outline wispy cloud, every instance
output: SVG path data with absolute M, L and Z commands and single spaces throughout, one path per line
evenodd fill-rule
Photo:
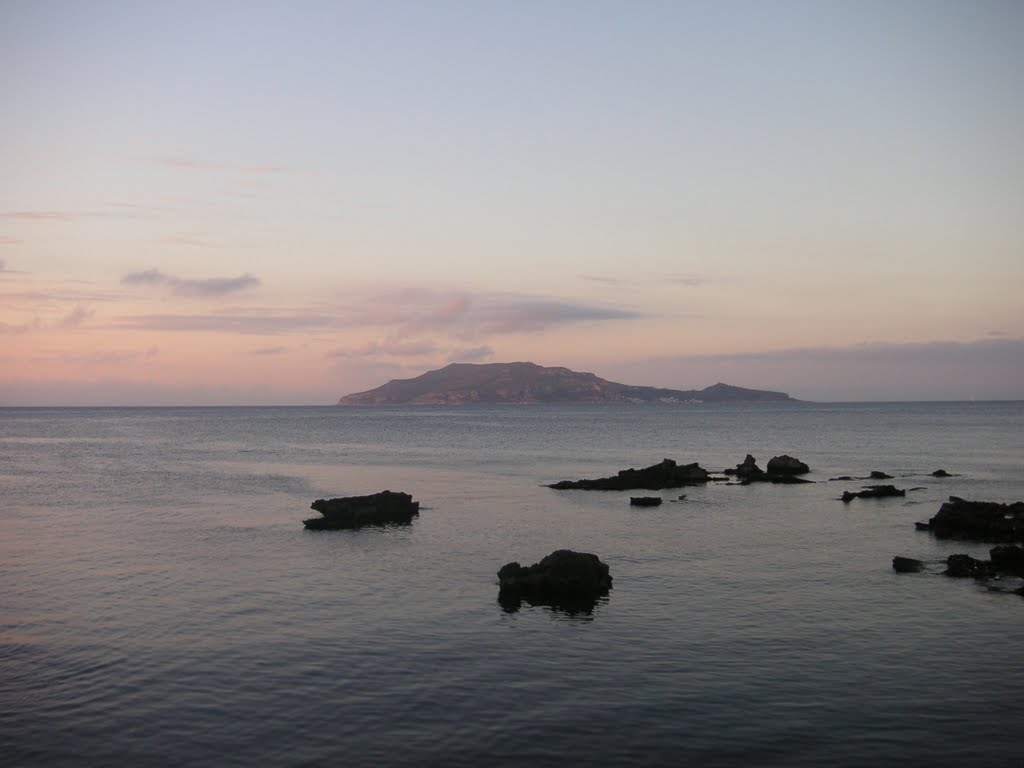
M 525 333 L 534 333 L 565 325 L 613 320 L 637 319 L 641 316 L 638 312 L 611 307 L 534 299 L 514 299 L 506 301 L 497 301 L 481 310 L 475 319 L 478 323 L 478 331 L 485 335 Z
M 667 285 L 683 285 L 689 287 L 696 287 L 706 284 L 711 280 L 705 275 L 696 273 L 670 273 L 642 277 L 628 276 L 617 276 L 590 274 L 578 274 L 579 279 L 594 283 L 610 288 L 629 288 L 649 286 L 653 284 Z
M 485 345 L 476 347 L 457 349 L 451 352 L 447 358 L 448 362 L 474 362 L 491 358 L 494 354 L 494 348 Z
M 250 351 L 250 355 L 263 356 L 271 356 L 283 354 L 287 351 L 287 348 L 283 346 L 271 346 L 269 347 L 263 347 L 251 350 Z
M 58 321 L 56 325 L 62 328 L 74 328 L 80 326 L 86 320 L 90 318 L 94 315 L 94 311 L 82 305 L 78 305 L 70 312 Z
M 23 221 L 67 222 L 72 221 L 74 217 L 69 212 L 53 211 L 12 211 L 0 213 L 0 219 L 6 220 Z
M 165 156 L 157 159 L 159 163 L 172 168 L 188 170 L 219 170 L 224 169 L 228 167 L 221 163 L 201 161 L 177 156 Z
M 368 342 L 361 347 L 342 350 L 347 355 L 392 354 L 401 355 L 432 354 L 447 346 L 445 342 L 478 343 L 488 336 L 538 332 L 574 324 L 634 319 L 643 316 L 637 312 L 612 306 L 562 301 L 517 294 L 474 294 L 411 289 L 395 293 L 352 294 L 338 307 L 323 306 L 316 310 L 243 307 L 226 308 L 216 313 L 194 314 L 154 314 L 122 317 L 114 320 L 116 327 L 168 331 L 204 331 L 225 333 L 276 334 L 315 330 L 332 331 L 352 331 L 374 328 L 374 335 L 390 340 Z M 121 279 L 123 284 L 136 287 L 163 286 L 181 294 L 211 296 L 225 294 L 259 283 L 251 276 L 205 280 L 182 280 L 153 269 L 128 275 Z
M 164 156 L 156 159 L 158 163 L 167 167 L 187 171 L 225 171 L 253 175 L 272 175 L 285 173 L 288 169 L 283 166 L 267 164 L 234 165 L 225 163 L 199 160 L 180 156 Z
M 21 241 L 17 238 L 6 236 L 0 236 L 0 245 L 12 245 L 19 244 Z
M 902 343 L 873 342 L 841 347 L 807 347 L 771 351 L 705 355 L 689 355 L 634 361 L 627 365 L 609 366 L 610 374 L 634 381 L 639 376 L 660 385 L 685 389 L 723 381 L 734 384 L 785 391 L 801 399 L 862 400 L 1013 399 L 1024 399 L 1024 338 L 985 338 L 967 342 L 945 341 Z
M 31 321 L 27 321 L 22 323 L 14 324 L 0 322 L 0 334 L 21 334 L 40 329 L 44 326 L 42 322 L 39 318 L 35 318 Z
M 36 361 L 49 361 L 56 360 L 62 363 L 88 366 L 132 363 L 154 358 L 159 354 L 159 348 L 154 345 L 145 350 L 109 349 L 99 349 L 81 352 L 76 351 L 64 352 L 54 355 L 36 357 Z
M 441 331 L 463 340 L 477 339 L 481 336 L 539 332 L 567 325 L 592 322 L 635 319 L 643 316 L 638 312 L 613 306 L 552 299 L 522 294 L 505 294 L 454 292 L 448 293 L 417 289 L 410 289 L 397 294 L 378 297 L 370 305 L 370 309 L 351 319 L 355 323 L 394 327 L 399 336 L 417 336 L 426 331 Z
M 123 286 L 162 286 L 170 288 L 176 295 L 206 297 L 222 296 L 261 285 L 261 281 L 257 277 L 247 274 L 230 278 L 184 279 L 165 274 L 156 269 L 126 274 L 121 280 Z
M 691 274 L 671 274 L 665 276 L 664 281 L 665 282 L 683 285 L 691 287 L 695 287 L 700 286 L 708 282 L 708 278 L 704 275 L 689 273 Z
M 254 314 L 224 314 L 182 315 L 155 314 L 119 317 L 113 321 L 113 327 L 125 329 L 176 332 L 203 332 L 271 335 L 299 331 L 328 328 L 335 324 L 335 319 L 329 315 L 314 314 L 262 313 Z
M 176 245 L 183 245 L 200 248 L 217 248 L 222 247 L 199 235 L 187 233 L 179 233 L 165 238 L 165 242 Z
M 388 341 L 371 341 L 357 347 L 348 349 L 343 348 L 334 350 L 329 353 L 329 357 L 351 358 L 384 356 L 403 357 L 408 357 L 434 355 L 437 351 L 437 347 L 432 343 L 424 341 L 406 342 L 392 340 Z

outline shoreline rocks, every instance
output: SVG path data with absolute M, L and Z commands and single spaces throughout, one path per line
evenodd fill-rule
M 942 504 L 937 514 L 932 517 L 926 525 L 920 524 L 919 529 L 929 530 L 939 539 L 960 539 L 999 542 L 1011 542 L 1024 541 L 1024 502 L 1005 504 L 993 502 L 970 501 L 951 495 L 948 501 Z
M 412 500 L 412 496 L 407 493 L 386 490 L 376 494 L 315 500 L 311 505 L 312 509 L 321 513 L 322 517 L 303 520 L 305 528 L 315 530 L 331 530 L 350 529 L 370 525 L 409 524 L 414 516 L 418 514 L 420 502 Z
M 709 473 L 696 462 L 680 466 L 673 460 L 666 458 L 660 463 L 641 469 L 632 468 L 619 471 L 615 476 L 594 479 L 564 480 L 546 486 L 558 490 L 572 489 L 593 490 L 659 490 L 708 483 Z

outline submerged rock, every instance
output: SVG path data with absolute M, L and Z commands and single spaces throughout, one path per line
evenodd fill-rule
M 892 564 L 893 570 L 898 573 L 911 573 L 923 571 L 925 566 L 922 561 L 913 558 L 898 556 L 894 556 Z
M 420 502 L 412 500 L 411 494 L 386 490 L 376 494 L 328 499 L 318 499 L 311 504 L 312 509 L 321 513 L 322 517 L 303 520 L 306 528 L 318 530 L 357 528 L 366 525 L 406 524 L 418 513 Z
M 1005 504 L 993 502 L 968 501 L 952 495 L 948 501 L 942 504 L 937 514 L 929 520 L 929 528 L 936 537 L 1001 542 L 1024 541 L 1024 502 Z
M 905 496 L 906 492 L 904 489 L 899 489 L 892 485 L 875 485 L 866 487 L 862 490 L 857 492 L 844 491 L 840 498 L 844 503 L 848 503 L 855 498 L 880 498 Z
M 962 578 L 971 577 L 979 579 L 988 579 L 996 575 L 996 571 L 991 561 L 977 559 L 965 554 L 952 554 L 947 559 L 947 569 L 944 574 L 953 577 Z
M 1001 545 L 995 547 L 990 550 L 990 557 L 994 568 L 1000 572 L 1013 574 L 1024 578 L 1024 548 L 1011 545 Z
M 953 476 L 944 469 L 938 469 L 931 473 L 932 476 L 938 478 L 945 478 Z
M 663 501 L 661 497 L 653 497 L 646 496 L 642 497 L 631 497 L 630 502 L 631 506 L 649 507 L 657 506 L 661 505 Z
M 632 468 L 619 471 L 615 476 L 595 479 L 563 480 L 547 486 L 554 489 L 613 490 L 659 490 L 706 483 L 709 476 L 707 471 L 699 466 L 696 462 L 680 466 L 673 460 L 666 458 L 660 463 L 641 469 Z
M 608 594 L 612 585 L 609 567 L 594 554 L 563 549 L 554 551 L 535 564 L 525 567 L 516 562 L 507 563 L 497 573 L 499 584 L 499 602 L 506 611 L 517 611 L 523 600 L 535 605 L 548 605 L 574 612 L 588 612 L 593 610 L 599 598 Z
M 869 479 L 878 480 L 893 479 L 893 476 L 884 472 L 876 470 L 874 470 L 869 473 Z

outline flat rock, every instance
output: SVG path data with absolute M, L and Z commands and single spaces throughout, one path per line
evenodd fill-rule
M 386 490 L 372 495 L 334 498 L 330 499 L 318 499 L 311 504 L 312 509 L 321 513 L 322 517 L 303 520 L 305 528 L 317 530 L 349 529 L 369 525 L 408 524 L 414 516 L 418 514 L 420 502 L 412 500 L 412 496 L 407 493 Z
M 844 491 L 840 498 L 844 503 L 848 503 L 855 498 L 875 498 L 896 497 L 905 496 L 906 492 L 905 489 L 899 489 L 892 485 L 875 485 L 869 486 L 858 492 Z
M 547 486 L 554 489 L 611 490 L 659 490 L 707 483 L 709 477 L 708 472 L 696 462 L 680 466 L 673 460 L 666 458 L 660 463 L 641 469 L 632 468 L 619 471 L 615 476 L 594 479 L 564 480 Z
M 662 504 L 662 497 L 656 497 L 644 496 L 642 497 L 631 497 L 630 502 L 631 506 L 648 507 L 658 506 Z

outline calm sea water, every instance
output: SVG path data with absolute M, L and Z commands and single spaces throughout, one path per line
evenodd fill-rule
M 896 553 L 937 561 L 954 551 L 986 556 L 988 545 L 938 542 L 912 525 L 933 515 L 947 495 L 1006 502 L 1024 499 L 1024 403 L 953 404 L 349 409 L 325 408 L 0 409 L 0 763 L 6 766 L 629 765 L 1024 765 L 1024 598 L 932 574 L 895 575 L 890 567 Z M 652 509 L 630 508 L 627 492 L 552 491 L 541 484 L 565 478 L 601 476 L 668 457 L 718 470 L 738 464 L 749 451 L 763 463 L 785 452 L 809 462 L 815 484 L 691 487 L 686 500 Z M 563 546 L 593 552 L 610 565 L 615 588 L 589 615 L 531 606 L 510 614 L 498 606 L 495 571 L 512 559 L 528 564 Z M 373 493 L 386 488 L 411 492 L 424 506 L 411 526 L 336 532 L 308 532 L 300 525 L 315 497 Z M 833 475 L 865 475 L 872 469 L 888 471 L 900 487 L 924 486 L 903 499 L 836 501 L 859 483 L 826 482 Z M 939 467 L 958 475 L 941 481 L 928 474 Z

